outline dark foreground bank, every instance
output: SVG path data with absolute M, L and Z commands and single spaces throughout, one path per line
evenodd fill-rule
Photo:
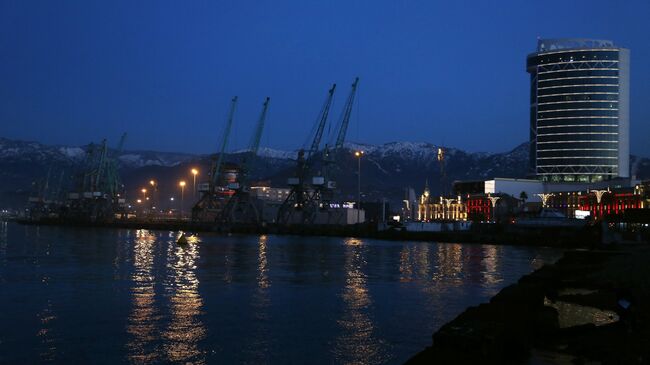
M 508 364 L 589 363 L 593 361 L 605 364 L 650 364 L 650 247 L 644 245 L 609 250 L 591 251 L 568 251 L 557 263 L 542 268 L 520 279 L 518 283 L 505 288 L 488 303 L 469 308 L 455 319 L 442 327 L 433 335 L 433 344 L 409 360 L 406 364 L 497 363 Z

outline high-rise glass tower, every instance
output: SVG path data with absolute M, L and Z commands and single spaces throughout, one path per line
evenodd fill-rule
M 584 39 L 551 39 L 538 41 L 537 51 L 527 56 L 527 70 L 531 76 L 530 107 L 530 159 L 531 173 L 546 181 L 592 182 L 606 180 L 618 177 L 629 177 L 629 50 L 615 46 L 612 41 Z

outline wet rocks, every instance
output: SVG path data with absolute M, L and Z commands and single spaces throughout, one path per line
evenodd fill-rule
M 647 284 L 650 279 L 650 249 L 643 246 L 604 251 L 570 251 L 554 265 L 546 266 L 535 272 L 522 278 L 518 283 L 505 288 L 486 304 L 469 308 L 455 319 L 442 327 L 433 336 L 433 344 L 409 360 L 406 364 L 453 363 L 494 363 L 507 364 L 530 363 L 566 363 L 567 359 L 575 363 L 650 363 L 650 289 Z

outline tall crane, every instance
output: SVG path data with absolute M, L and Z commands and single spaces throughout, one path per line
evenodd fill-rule
M 257 155 L 259 148 L 267 114 L 270 99 L 268 96 L 263 104 L 262 112 L 259 117 L 248 149 L 243 157 L 237 182 L 231 183 L 228 187 L 235 192 L 228 201 L 222 213 L 221 220 L 227 224 L 251 224 L 256 225 L 260 223 L 260 215 L 258 203 L 250 194 L 248 183 L 249 176 L 252 170 L 254 161 Z
M 314 184 L 316 199 L 320 201 L 319 205 L 321 209 L 326 209 L 333 198 L 333 194 L 336 187 L 336 182 L 330 178 L 332 174 L 331 167 L 335 166 L 339 154 L 344 144 L 351 116 L 359 79 L 357 76 L 351 86 L 351 90 L 345 104 L 339 121 L 337 127 L 338 132 L 336 138 L 333 142 L 333 150 L 327 144 L 324 149 L 322 158 L 323 162 L 323 179 L 318 184 Z
M 312 143 L 307 153 L 307 159 L 311 158 L 315 154 L 317 153 L 320 147 L 320 143 L 323 135 L 331 106 L 333 99 L 334 93 L 336 88 L 336 84 L 333 84 L 328 93 L 327 97 L 319 114 L 319 117 L 317 121 L 317 126 Z
M 258 120 L 248 148 L 243 156 L 237 181 L 228 185 L 229 189 L 237 191 L 245 190 L 248 188 L 247 184 L 250 171 L 253 166 L 253 160 L 257 155 L 259 148 L 269 103 L 270 99 L 268 96 L 263 105 L 262 111 Z
M 123 190 L 118 172 L 118 165 L 117 160 L 122 152 L 124 147 L 127 136 L 126 132 L 122 134 L 116 149 L 114 152 L 113 158 L 108 161 L 106 172 L 107 182 L 107 190 L 111 195 L 119 197 Z
M 213 157 L 213 160 L 208 177 L 209 179 L 207 183 L 200 186 L 199 189 L 202 194 L 201 199 L 192 207 L 192 221 L 215 221 L 219 214 L 223 208 L 223 198 L 218 195 L 219 181 L 221 174 L 221 168 L 224 156 L 227 146 L 236 108 L 238 97 L 234 96 L 231 101 L 230 108 L 228 114 L 225 128 L 222 136 L 220 150 L 218 155 Z
M 335 151 L 340 150 L 343 146 L 347 132 L 352 111 L 357 88 L 359 80 L 357 76 L 351 87 L 351 90 L 343 110 L 341 119 L 339 123 L 339 131 L 335 143 Z
M 298 153 L 295 175 L 287 180 L 291 190 L 288 196 L 278 210 L 277 222 L 283 224 L 296 221 L 295 214 L 300 214 L 300 223 L 306 223 L 314 210 L 312 197 L 313 192 L 309 185 L 308 176 L 315 162 L 314 158 L 318 152 L 320 147 L 320 143 L 325 129 L 335 90 L 337 84 L 333 84 L 319 113 L 314 127 L 313 138 L 311 143 L 308 149 L 300 149 Z M 311 181 L 320 181 L 321 177 L 313 177 Z
M 70 192 L 61 213 L 62 217 L 69 220 L 90 222 L 109 221 L 114 218 L 124 200 L 119 196 L 120 186 L 116 162 L 111 158 L 105 138 L 97 148 L 93 143 L 88 148 L 86 158 L 82 166 L 76 191 Z M 123 135 L 118 147 L 118 152 L 122 149 L 126 135 Z

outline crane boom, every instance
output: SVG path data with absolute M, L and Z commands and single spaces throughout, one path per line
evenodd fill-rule
M 118 172 L 118 161 L 119 157 L 123 150 L 128 133 L 124 132 L 121 137 L 112 158 L 111 158 L 107 164 L 107 170 L 106 177 L 108 186 L 107 191 L 113 195 L 118 194 L 121 182 Z
M 97 166 L 95 177 L 95 185 L 93 190 L 101 189 L 102 190 L 106 190 L 107 186 L 102 186 L 102 176 L 106 173 L 107 153 L 107 142 L 105 138 L 102 142 L 101 152 Z
M 271 98 L 267 97 L 264 102 L 262 111 L 258 120 L 256 127 L 255 132 L 251 140 L 249 151 L 254 155 L 256 155 L 259 149 L 262 134 L 267 113 L 269 102 Z
M 127 137 L 127 133 L 125 132 L 124 132 L 121 137 L 117 147 L 116 151 L 118 154 L 122 152 L 124 147 L 125 142 Z
M 243 186 L 246 182 L 249 172 L 251 171 L 253 158 L 257 155 L 259 148 L 264 127 L 265 120 L 267 115 L 268 107 L 270 100 L 267 96 L 263 105 L 262 111 L 256 125 L 255 131 L 251 139 L 250 145 L 242 163 L 242 178 L 240 184 Z
M 328 93 L 328 95 L 319 115 L 319 120 L 315 135 L 310 148 L 307 152 L 306 158 L 308 159 L 318 151 L 327 120 L 333 99 L 336 84 L 333 84 Z
M 212 191 L 213 187 L 217 185 L 220 173 L 221 166 L 228 141 L 232 125 L 238 97 L 234 96 L 232 100 L 224 133 L 221 143 L 221 147 L 219 155 L 216 162 L 211 169 L 211 187 L 210 191 Z
M 340 124 L 340 128 L 337 137 L 335 145 L 335 150 L 339 150 L 343 145 L 346 135 L 351 115 L 359 78 L 357 76 L 351 87 L 351 90 L 343 110 L 342 117 Z
M 247 179 L 252 167 L 252 162 L 257 154 L 260 146 L 261 138 L 268 109 L 270 98 L 266 97 L 261 114 L 257 122 L 254 133 L 252 137 L 249 149 L 243 157 L 240 174 L 239 181 L 234 183 L 229 184 L 229 188 L 234 191 L 221 213 L 221 221 L 227 224 L 254 224 L 256 225 L 261 223 L 260 208 L 259 206 L 260 200 L 254 197 L 250 194 Z

